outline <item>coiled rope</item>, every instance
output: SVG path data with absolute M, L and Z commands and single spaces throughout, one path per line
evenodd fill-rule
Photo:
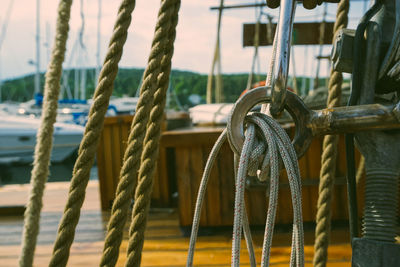
M 261 113 L 255 113 L 246 117 L 248 121 L 244 145 L 240 157 L 240 161 L 236 181 L 235 206 L 232 246 L 232 266 L 239 266 L 240 260 L 240 244 L 243 222 L 247 224 L 247 216 L 245 212 L 244 197 L 244 184 L 249 170 L 248 168 L 256 158 L 253 158 L 254 153 L 252 151 L 257 150 L 264 144 L 262 147 L 268 147 L 268 152 L 264 150 L 263 153 L 265 160 L 270 164 L 263 164 L 264 167 L 269 166 L 271 173 L 271 180 L 269 204 L 264 237 L 262 257 L 262 266 L 268 266 L 277 204 L 279 181 L 279 164 L 281 158 L 287 170 L 292 196 L 292 201 L 294 214 L 294 218 L 292 242 L 291 266 L 304 266 L 304 238 L 301 207 L 301 179 L 296 154 L 288 136 L 278 123 L 266 115 Z M 196 205 L 188 253 L 187 266 L 192 266 L 195 246 L 199 224 L 202 204 L 204 197 L 207 184 L 213 163 L 223 143 L 226 139 L 226 130 L 224 130 L 214 146 L 207 161 L 199 189 Z M 245 234 L 247 244 L 252 239 L 247 237 L 249 233 Z M 263 140 L 260 140 L 255 136 L 261 136 Z M 256 135 L 256 129 L 260 133 Z
M 160 128 L 165 102 L 165 98 L 171 66 L 171 60 L 173 53 L 173 43 L 175 39 L 175 29 L 177 24 L 180 1 L 176 0 L 163 0 L 161 4 L 147 67 L 144 74 L 144 78 L 136 111 L 131 127 L 130 134 L 127 141 L 128 145 L 124 155 L 124 163 L 121 169 L 119 181 L 109 223 L 100 266 L 115 266 L 119 253 L 119 249 L 123 235 L 123 229 L 126 222 L 130 202 L 132 198 L 139 171 L 139 183 L 136 190 L 135 204 L 133 214 L 135 225 L 135 232 L 139 228 L 140 233 L 134 233 L 143 239 L 145 224 L 145 219 L 148 209 L 146 205 L 150 202 L 151 188 L 154 171 L 154 163 L 158 153 L 158 142 L 160 134 Z M 140 257 L 143 241 L 135 239 L 134 245 L 129 246 L 128 253 L 133 254 L 132 250 L 137 251 L 135 255 L 135 264 L 140 265 Z M 127 265 L 131 261 L 128 256 Z M 143 154 L 143 139 L 145 144 Z M 140 171 L 138 165 L 142 165 Z M 135 266 L 131 262 L 129 266 Z M 138 222 L 138 215 L 141 220 Z
M 85 192 L 89 178 L 91 168 L 93 164 L 96 150 L 103 126 L 104 121 L 104 117 L 108 107 L 109 99 L 112 93 L 114 81 L 118 71 L 118 63 L 122 55 L 123 47 L 127 37 L 127 33 L 131 20 L 131 14 L 135 6 L 135 1 L 131 0 L 123 0 L 119 8 L 117 19 L 103 66 L 99 76 L 99 81 L 93 99 L 93 103 L 90 109 L 89 118 L 85 129 L 85 133 L 78 152 L 78 157 L 75 164 L 71 181 L 68 200 L 64 212 L 62 219 L 59 225 L 57 236 L 53 250 L 53 254 L 49 265 L 53 267 L 65 266 L 68 260 L 70 248 L 74 238 L 76 226 L 79 220 L 81 207 L 85 197 Z
M 50 157 L 51 153 L 53 140 L 54 124 L 56 120 L 59 93 L 60 89 L 60 81 L 62 73 L 62 62 L 63 64 L 66 48 L 66 42 L 68 37 L 70 12 L 72 0 L 61 0 L 58 6 L 58 12 L 55 41 L 52 51 L 51 59 L 46 76 L 44 91 L 43 108 L 40 127 L 37 134 L 37 142 L 35 148 L 33 167 L 31 175 L 31 189 L 28 204 L 24 216 L 24 228 L 22 240 L 22 250 L 19 260 L 19 265 L 28 267 L 33 265 L 33 261 L 39 228 L 40 214 L 42 206 L 43 193 L 49 172 Z
M 314 254 L 313 265 L 321 267 L 326 266 L 327 256 L 327 252 L 329 244 L 330 227 L 332 194 L 335 176 L 337 151 L 338 137 L 337 135 L 325 135 L 323 142 L 323 152 L 321 162 L 320 179 L 319 188 L 318 207 L 316 219 L 315 241 L 314 248 Z M 336 107 L 340 105 L 341 87 L 343 78 L 341 73 L 331 70 L 328 88 L 329 88 L 327 103 L 328 108 Z M 341 0 L 337 9 L 336 20 L 334 26 L 334 36 L 333 40 L 335 40 L 336 34 L 342 29 L 346 27 L 348 22 L 349 0 Z

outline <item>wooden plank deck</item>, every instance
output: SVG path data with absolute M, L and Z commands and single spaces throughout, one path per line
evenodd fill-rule
M 154 267 L 159 266 L 185 266 L 189 238 L 182 235 L 178 220 L 178 212 L 174 209 L 152 209 L 146 232 L 146 238 L 142 260 L 142 266 Z M 101 212 L 98 181 L 90 181 L 88 187 L 85 201 L 75 237 L 75 242 L 72 247 L 68 266 L 95 266 L 99 264 L 103 246 L 104 234 L 109 216 L 109 212 Z M 40 233 L 34 262 L 34 266 L 47 266 L 51 257 L 52 245 L 55 239 L 58 224 L 68 194 L 68 182 L 48 183 L 45 194 Z M 195 266 L 230 266 L 231 234 L 228 230 L 217 230 L 212 236 L 199 236 L 195 256 Z M 23 216 L 2 216 L 0 220 L 0 266 L 17 266 L 20 249 L 21 235 L 23 224 Z M 329 259 L 328 266 L 350 266 L 351 250 L 348 240 L 348 233 L 344 230 L 336 230 L 331 234 L 332 242 L 329 251 Z M 289 233 L 275 233 L 271 257 L 271 266 L 288 266 L 290 251 L 290 242 L 291 238 Z M 14 185 L 0 188 L 0 206 L 15 205 L 24 205 L 28 196 L 29 185 Z M 306 236 L 305 258 L 307 262 L 306 266 L 312 266 L 313 248 L 313 242 L 314 236 L 313 231 L 307 231 Z M 261 257 L 262 231 L 254 231 L 254 240 L 258 263 Z M 126 258 L 127 238 L 127 227 L 126 227 L 119 260 L 117 266 L 123 266 Z M 247 252 L 243 249 L 241 257 L 242 266 L 249 266 Z M 244 241 L 241 246 L 245 248 Z

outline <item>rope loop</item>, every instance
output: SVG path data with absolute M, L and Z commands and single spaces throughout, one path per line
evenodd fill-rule
M 236 184 L 234 226 L 232 253 L 232 266 L 239 266 L 240 252 L 240 244 L 243 214 L 244 192 L 244 185 L 251 159 L 251 152 L 256 150 L 260 143 L 264 144 L 265 149 L 262 169 L 261 173 L 270 173 L 269 203 L 264 238 L 262 254 L 262 266 L 269 266 L 270 251 L 277 205 L 279 182 L 279 167 L 284 165 L 286 169 L 291 190 L 294 215 L 291 262 L 291 266 L 304 266 L 304 238 L 302 221 L 301 200 L 301 180 L 296 153 L 288 135 L 274 119 L 262 113 L 254 113 L 246 117 L 247 128 L 245 134 L 245 139 L 242 151 L 241 151 L 239 168 L 237 173 Z
M 269 175 L 263 176 L 263 179 L 270 179 L 269 200 L 262 253 L 262 266 L 269 266 L 270 252 L 277 206 L 278 200 L 279 178 L 279 170 L 282 165 L 286 168 L 290 186 L 294 216 L 292 242 L 291 266 L 304 266 L 304 236 L 301 203 L 301 179 L 296 152 L 289 137 L 282 127 L 272 118 L 262 113 L 255 112 L 245 117 L 245 122 L 246 126 L 244 143 L 240 153 L 239 166 L 237 171 L 236 182 L 234 216 L 232 244 L 232 266 L 239 266 L 240 260 L 240 247 L 241 243 L 242 229 L 246 229 L 248 220 L 245 209 L 244 192 L 245 184 L 249 171 L 256 166 L 260 166 L 260 172 Z M 192 266 L 194 252 L 202 206 L 211 169 L 220 148 L 228 135 L 229 140 L 229 130 L 225 129 L 217 141 L 212 150 L 208 159 L 201 182 L 197 199 L 188 254 L 187 266 Z M 244 231 L 246 241 L 251 240 L 250 231 Z M 254 252 L 249 247 L 251 243 L 247 242 L 250 256 L 254 256 Z M 255 261 L 250 264 L 255 267 Z
M 252 110 L 257 104 L 266 103 L 270 103 L 272 100 L 270 94 L 271 87 L 269 86 L 255 88 L 249 91 L 240 98 L 235 104 L 231 111 L 227 126 L 228 139 L 232 149 L 236 154 L 240 154 L 244 141 L 244 121 L 246 114 Z M 309 109 L 297 95 L 287 90 L 286 95 L 286 103 L 284 107 L 293 119 L 296 129 L 293 144 L 299 158 L 306 152 L 312 140 L 312 133 L 310 129 L 306 127 L 310 117 L 313 116 L 313 111 Z

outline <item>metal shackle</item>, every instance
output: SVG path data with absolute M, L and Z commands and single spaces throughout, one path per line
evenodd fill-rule
M 265 103 L 271 103 L 271 98 L 267 93 L 272 88 L 266 86 L 253 89 L 244 94 L 235 104 L 228 119 L 227 127 L 228 139 L 232 150 L 238 155 L 242 149 L 244 140 L 244 127 L 245 117 L 252 108 L 258 104 Z M 289 91 L 287 93 L 287 97 L 284 108 L 287 110 L 292 117 L 295 124 L 295 135 L 293 141 L 294 147 L 298 157 L 299 158 L 306 152 L 312 140 L 313 135 L 310 129 L 306 125 L 312 115 L 312 111 L 306 107 L 302 100 L 295 94 Z
M 274 50 L 273 58 L 271 62 L 272 66 L 272 72 L 268 78 L 272 82 L 270 83 L 272 90 L 272 98 L 270 111 L 273 116 L 279 115 L 283 110 L 285 105 L 286 91 L 286 86 L 287 82 L 290 58 L 290 53 L 291 41 L 296 2 L 295 0 L 282 0 L 281 3 L 278 23 L 274 41 Z

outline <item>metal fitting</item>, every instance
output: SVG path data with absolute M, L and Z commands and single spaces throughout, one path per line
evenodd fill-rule
M 396 105 L 393 110 L 393 113 L 399 122 L 400 122 L 400 100 Z
M 337 35 L 334 42 L 331 54 L 331 58 L 333 65 L 334 70 L 339 72 L 352 73 L 353 63 L 353 46 L 355 34 L 355 30 L 347 29 L 342 29 Z
M 354 238 L 352 244 L 352 248 L 353 252 L 352 257 L 352 267 L 385 267 L 400 266 L 400 244 L 389 243 L 376 241 L 363 238 Z
M 367 239 L 394 243 L 398 233 L 397 224 L 397 216 L 399 192 L 400 158 L 400 132 L 397 130 L 391 131 L 381 131 L 361 132 L 356 134 L 356 143 L 358 148 L 365 158 L 366 172 L 365 205 L 364 209 L 363 232 L 363 237 Z

